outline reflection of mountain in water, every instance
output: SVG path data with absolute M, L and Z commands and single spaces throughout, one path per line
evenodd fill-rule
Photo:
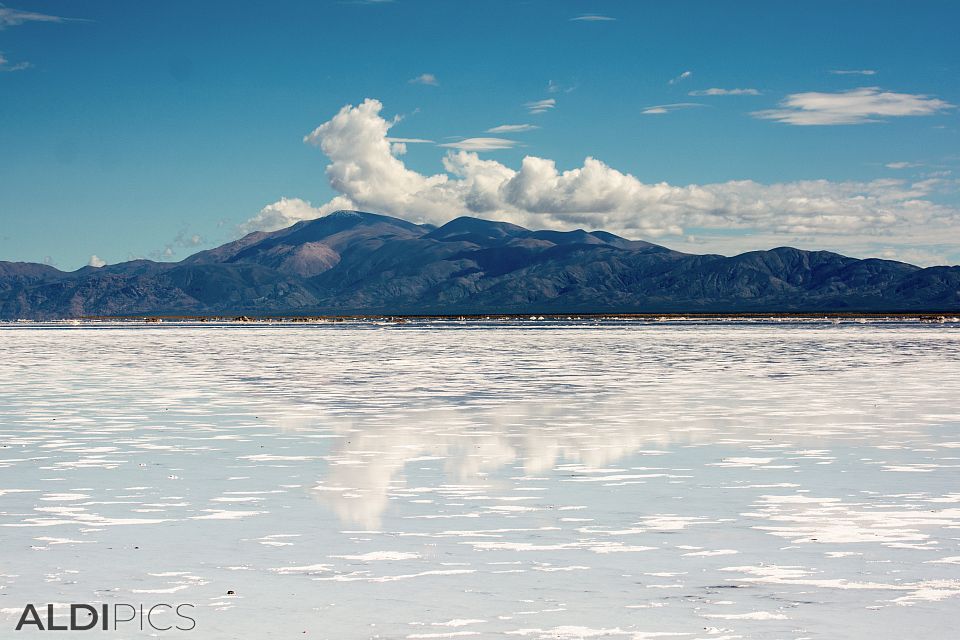
M 288 407 L 271 420 L 294 430 L 322 429 L 337 434 L 325 459 L 328 464 L 313 492 L 346 523 L 376 529 L 391 497 L 423 490 L 425 499 L 478 498 L 506 477 L 547 475 L 564 463 L 580 465 L 567 480 L 589 482 L 590 469 L 622 465 L 616 475 L 628 483 L 651 474 L 684 473 L 669 468 L 669 457 L 657 454 L 675 447 L 704 447 L 706 457 L 724 450 L 739 466 L 739 456 L 756 456 L 759 448 L 790 465 L 786 452 L 873 440 L 889 442 L 901 436 L 921 437 L 924 424 L 950 412 L 947 391 L 906 375 L 914 351 L 931 347 L 929 333 L 917 341 L 914 330 L 800 329 L 715 327 L 708 330 L 661 329 L 586 331 L 573 330 L 498 332 L 501 343 L 488 349 L 508 353 L 531 341 L 543 341 L 544 351 L 529 350 L 511 366 L 491 352 L 475 351 L 467 357 L 474 365 L 451 369 L 403 359 L 383 362 L 378 375 L 396 376 L 394 387 L 367 380 L 345 402 L 352 407 Z M 378 333 L 384 344 L 412 343 L 428 359 L 454 345 L 485 350 L 486 332 L 439 332 L 402 330 Z M 425 466 L 441 467 L 447 484 L 428 490 L 409 485 L 404 471 Z M 509 368 L 501 378 L 487 377 L 491 365 Z M 957 346 L 943 341 L 944 358 Z M 871 362 L 869 380 L 860 372 Z M 887 389 L 883 397 L 874 396 L 875 388 Z M 726 464 L 718 458 L 703 461 L 707 464 Z M 921 405 L 927 417 L 917 417 Z
M 125 430 L 144 423 L 143 433 L 117 441 L 162 452 L 204 445 L 236 458 L 245 475 L 256 475 L 261 464 L 298 467 L 296 483 L 308 487 L 346 523 L 371 527 L 390 514 L 390 497 L 435 487 L 424 499 L 481 505 L 484 493 L 534 482 L 509 478 L 538 476 L 566 482 L 595 482 L 588 470 L 600 467 L 622 469 L 612 475 L 691 474 L 667 455 L 638 455 L 687 447 L 684 468 L 722 463 L 750 465 L 748 458 L 772 458 L 777 465 L 791 465 L 792 450 L 846 447 L 866 443 L 888 446 L 927 441 L 926 430 L 955 420 L 960 354 L 956 330 L 948 326 L 763 324 L 674 325 L 635 323 L 608 325 L 527 323 L 485 326 L 469 323 L 413 323 L 376 329 L 351 325 L 179 327 L 29 331 L 32 363 L 21 375 L 34 375 L 54 344 L 64 365 L 56 380 L 76 407 Z M 15 399 L 30 413 L 50 404 L 22 394 Z M 53 425 L 61 432 L 68 428 L 62 418 Z

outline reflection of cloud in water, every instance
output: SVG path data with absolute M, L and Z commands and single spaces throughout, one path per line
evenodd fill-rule
M 578 637 L 618 630 L 630 638 L 677 633 L 699 638 L 706 625 L 723 625 L 717 636 L 782 637 L 785 624 L 816 637 L 907 637 L 928 622 L 927 637 L 947 637 L 946 628 L 931 621 L 956 608 L 960 493 L 956 493 L 960 335 L 954 327 L 820 326 L 544 326 L 451 329 L 412 323 L 397 328 L 255 326 L 65 330 L 0 328 L 0 403 L 5 417 L 0 428 L 0 528 L 10 552 L 3 556 L 6 589 L 23 602 L 51 587 L 74 600 L 108 587 L 123 595 L 172 592 L 245 620 L 251 634 L 301 635 L 306 614 L 297 602 L 330 603 L 316 619 L 340 637 L 367 637 L 374 623 L 383 637 L 429 636 L 448 620 L 487 620 L 465 627 L 485 636 Z M 64 569 L 49 575 L 36 571 L 37 561 Z M 637 609 L 655 609 L 665 616 L 636 616 Z
M 955 331 L 915 327 L 853 326 L 657 326 L 653 325 L 457 328 L 426 324 L 391 328 L 349 327 L 239 327 L 84 331 L 80 341 L 50 330 L 30 333 L 34 372 L 50 352 L 71 366 L 28 387 L 18 400 L 32 420 L 48 420 L 41 401 L 31 403 L 30 389 L 66 397 L 77 412 L 95 410 L 102 427 L 124 435 L 146 417 L 121 413 L 126 406 L 143 413 L 175 409 L 185 436 L 174 440 L 147 429 L 115 441 L 136 450 L 192 455 L 216 440 L 242 442 L 252 434 L 282 431 L 328 445 L 329 451 L 257 451 L 239 457 L 250 466 L 304 463 L 321 469 L 314 492 L 346 522 L 375 527 L 411 464 L 440 458 L 448 482 L 477 485 L 430 487 L 439 497 L 479 496 L 490 487 L 485 475 L 503 471 L 529 476 L 549 473 L 561 464 L 579 464 L 574 481 L 609 485 L 615 478 L 589 478 L 589 469 L 614 464 L 640 453 L 686 446 L 707 447 L 697 464 L 738 471 L 785 469 L 795 464 L 785 449 L 805 446 L 812 450 L 881 441 L 888 450 L 927 436 L 925 430 L 955 415 L 949 365 L 960 357 Z M 119 450 L 89 448 L 79 456 L 55 461 L 57 469 L 118 468 L 125 461 Z M 60 426 L 83 434 L 91 420 L 77 415 L 68 424 L 61 415 Z M 930 466 L 890 464 L 887 470 L 927 475 Z M 619 478 L 624 484 L 637 480 L 634 469 Z M 109 357 L 90 358 L 91 349 L 109 353 Z M 831 463 L 830 451 L 820 452 L 823 464 Z M 115 416 L 106 415 L 106 407 L 120 408 Z M 663 466 L 669 454 L 655 459 Z
M 897 441 L 923 437 L 924 418 L 918 419 L 916 408 L 927 397 L 931 423 L 946 400 L 941 392 L 900 376 L 900 370 L 894 366 L 873 370 L 869 381 L 842 360 L 829 376 L 804 361 L 777 364 L 775 377 L 759 366 L 725 371 L 708 362 L 671 361 L 660 358 L 646 361 L 638 368 L 612 371 L 610 380 L 588 375 L 570 376 L 576 383 L 566 394 L 544 389 L 538 402 L 513 400 L 511 391 L 520 380 L 502 380 L 503 399 L 454 397 L 447 406 L 407 408 L 385 389 L 355 410 L 319 416 L 300 407 L 270 421 L 296 431 L 315 429 L 317 425 L 335 434 L 326 471 L 313 491 L 346 522 L 376 528 L 393 492 L 404 488 L 404 468 L 413 463 L 441 459 L 448 482 L 482 482 L 480 488 L 434 488 L 447 497 L 481 494 L 489 484 L 486 475 L 508 468 L 527 476 L 548 473 L 562 464 L 580 464 L 575 481 L 608 483 L 643 476 L 631 473 L 590 478 L 589 469 L 604 467 L 636 454 L 658 455 L 678 446 L 717 446 L 754 455 L 731 455 L 704 462 L 717 467 L 788 469 L 799 456 L 830 464 L 834 457 L 821 447 L 883 440 L 884 446 L 898 447 Z M 453 376 L 444 389 L 456 397 L 458 381 Z M 782 451 L 799 447 L 817 447 L 782 455 Z M 886 389 L 883 398 L 872 394 L 876 386 Z
M 443 459 L 444 474 L 453 482 L 469 482 L 506 467 L 519 467 L 526 476 L 552 470 L 560 462 L 576 462 L 588 467 L 601 467 L 645 448 L 667 444 L 671 439 L 666 432 L 643 428 L 643 424 L 622 424 L 610 419 L 594 425 L 569 419 L 570 406 L 525 404 L 474 410 L 461 409 L 411 411 L 397 417 L 393 424 L 384 424 L 378 419 L 326 425 L 342 436 L 334 442 L 324 477 L 314 490 L 321 499 L 331 505 L 344 521 L 370 527 L 379 527 L 379 517 L 388 504 L 390 492 L 402 478 L 404 468 L 411 462 Z M 441 487 L 435 489 L 446 494 L 473 495 L 480 491 L 466 487 Z

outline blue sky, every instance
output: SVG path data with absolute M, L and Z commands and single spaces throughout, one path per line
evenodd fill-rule
M 438 224 L 462 214 L 509 220 L 537 228 L 600 228 L 694 252 L 726 253 L 788 245 L 894 258 L 925 264 L 960 262 L 958 108 L 960 104 L 960 6 L 955 2 L 565 2 L 553 0 L 463 2 L 400 0 L 392 2 L 45 2 L 26 0 L 0 5 L 0 260 L 45 261 L 69 271 L 93 261 L 117 262 L 134 257 L 175 260 L 257 228 L 271 229 L 348 205 Z

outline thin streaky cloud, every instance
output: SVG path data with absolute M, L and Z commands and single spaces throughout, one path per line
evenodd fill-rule
M 33 66 L 30 62 L 23 61 L 11 64 L 9 60 L 2 54 L 0 54 L 0 72 L 14 72 L 27 69 Z
M 541 114 L 556 107 L 556 99 L 551 98 L 541 100 L 528 102 L 524 105 L 531 114 Z
M 547 93 L 570 93 L 577 89 L 577 85 L 562 85 L 552 80 L 549 80 L 547 86 Z
M 742 95 L 757 96 L 761 94 L 759 90 L 751 88 L 736 88 L 732 89 L 714 88 L 709 88 L 709 89 L 689 91 L 688 95 L 693 96 L 721 96 Z
M 393 143 L 411 143 L 415 144 L 420 143 L 427 143 L 431 144 L 435 142 L 435 141 L 429 139 L 415 138 L 391 137 L 386 137 L 387 141 Z
M 577 17 L 571 18 L 570 21 L 593 22 L 602 22 L 615 21 L 618 19 L 609 16 L 594 14 L 585 14 Z
M 424 73 L 409 80 L 408 83 L 413 84 L 418 84 L 432 86 L 439 86 L 439 81 L 435 75 L 430 73 Z
M 884 91 L 877 87 L 864 87 L 836 93 L 807 92 L 788 95 L 780 104 L 779 108 L 752 112 L 752 116 L 800 126 L 821 125 L 847 125 L 880 122 L 883 118 L 936 115 L 956 107 L 943 100 L 923 94 L 909 94 Z
M 859 70 L 829 70 L 829 74 L 840 75 L 857 75 L 872 76 L 878 74 L 877 70 L 869 69 L 861 69 Z
M 441 147 L 457 149 L 463 151 L 484 151 L 506 149 L 512 148 L 518 144 L 516 141 L 501 138 L 485 137 L 466 138 L 456 142 L 438 144 Z
M 644 109 L 641 113 L 645 115 L 660 115 L 669 113 L 678 110 L 706 106 L 700 103 L 673 103 L 671 104 L 657 105 L 644 108 Z
M 0 65 L 0 71 L 7 72 L 13 72 L 20 71 L 32 68 L 33 64 L 27 61 L 23 61 L 9 66 Z
M 693 76 L 693 72 L 689 70 L 685 70 L 677 76 L 669 80 L 667 83 L 673 85 L 688 79 Z
M 504 125 L 500 125 L 489 129 L 484 132 L 488 133 L 492 133 L 496 134 L 501 133 L 515 133 L 528 131 L 541 128 L 539 126 L 530 124 L 506 124 Z
M 15 26 L 19 26 L 29 22 L 44 22 L 53 23 L 76 22 L 85 22 L 89 20 L 78 18 L 70 18 L 27 11 L 23 11 L 6 7 L 0 3 L 0 30 Z
M 909 162 L 903 161 L 899 161 L 897 162 L 891 162 L 884 165 L 887 168 L 897 170 L 908 168 L 911 168 L 921 166 L 916 163 Z

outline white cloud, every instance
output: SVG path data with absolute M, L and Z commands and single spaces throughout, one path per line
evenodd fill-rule
M 439 86 L 440 83 L 434 74 L 426 73 L 422 74 L 407 81 L 412 84 L 417 84 L 433 86 Z
M 102 259 L 98 256 L 94 254 L 90 256 L 87 266 L 98 268 L 105 266 L 107 263 Z
M 690 108 L 705 106 L 699 103 L 674 103 L 672 104 L 658 105 L 645 108 L 641 113 L 645 115 L 659 115 L 666 114 L 673 111 Z
M 885 246 L 874 251 L 870 254 L 889 260 L 895 260 L 922 266 L 930 266 L 956 264 L 957 260 L 951 260 L 948 247 L 935 247 L 931 248 L 906 246 Z
M 571 17 L 570 21 L 596 22 L 615 21 L 618 19 L 609 16 L 593 14 L 587 14 L 572 18 Z
M 503 133 L 516 133 L 539 129 L 540 127 L 530 124 L 508 124 L 506 125 L 500 125 L 487 130 L 486 133 L 492 133 L 496 134 Z
M 690 78 L 693 74 L 693 71 L 686 70 L 677 76 L 669 80 L 667 83 L 673 85 Z
M 718 96 L 745 95 L 756 96 L 760 95 L 760 91 L 756 89 L 750 88 L 743 89 L 737 88 L 732 89 L 714 88 L 708 88 L 710 89 L 690 91 L 688 95 L 693 96 Z
M 551 98 L 541 100 L 528 102 L 524 105 L 531 114 L 541 114 L 556 107 L 556 99 Z
M 450 148 L 468 151 L 482 151 L 504 149 L 512 148 L 518 144 L 516 141 L 500 138 L 480 137 L 465 139 L 455 142 L 439 144 L 440 147 Z
M 299 220 L 315 218 L 337 209 L 362 209 L 439 225 L 463 214 L 513 222 L 531 228 L 569 229 L 579 227 L 602 229 L 634 238 L 662 238 L 667 245 L 682 249 L 728 253 L 788 244 L 845 251 L 859 256 L 891 246 L 919 248 L 935 244 L 960 245 L 960 211 L 934 201 L 938 191 L 956 191 L 955 180 L 932 179 L 916 182 L 892 179 L 838 182 L 817 180 L 762 184 L 749 180 L 686 186 L 644 182 L 588 156 L 581 167 L 560 171 L 553 160 L 527 155 L 518 170 L 463 150 L 449 151 L 443 159 L 444 172 L 428 176 L 410 169 L 391 152 L 388 131 L 395 121 L 381 117 L 382 103 L 370 98 L 357 106 L 346 106 L 304 139 L 319 148 L 330 158 L 326 171 L 330 185 L 340 196 L 318 208 L 302 200 L 285 198 L 267 207 L 241 227 L 243 231 L 281 228 Z
M 870 76 L 878 74 L 876 70 L 868 69 L 861 69 L 859 70 L 829 70 L 829 73 L 836 75 L 858 75 Z
M 2 54 L 0 54 L 0 72 L 13 72 L 27 69 L 33 66 L 30 62 L 21 62 L 13 64 L 10 64 L 9 60 Z
M 840 125 L 876 122 L 884 117 L 924 116 L 935 115 L 955 107 L 949 103 L 923 94 L 908 94 L 883 91 L 876 87 L 865 87 L 837 93 L 809 92 L 788 95 L 781 103 L 781 108 L 752 112 L 755 117 L 774 120 L 794 125 Z
M 302 221 L 315 219 L 338 210 L 355 208 L 353 202 L 343 196 L 337 196 L 325 205 L 318 207 L 314 207 L 308 202 L 298 198 L 284 198 L 261 209 L 259 213 L 239 226 L 239 231 L 244 235 L 256 231 L 273 231 L 285 228 Z
M 911 168 L 919 166 L 918 164 L 904 161 L 900 161 L 896 162 L 891 162 L 884 165 L 886 168 L 898 170 L 900 169 Z
M 0 5 L 0 31 L 8 27 L 17 26 L 30 22 L 44 22 L 61 23 L 69 21 L 78 21 L 78 19 L 74 19 L 32 12 L 17 10 Z

